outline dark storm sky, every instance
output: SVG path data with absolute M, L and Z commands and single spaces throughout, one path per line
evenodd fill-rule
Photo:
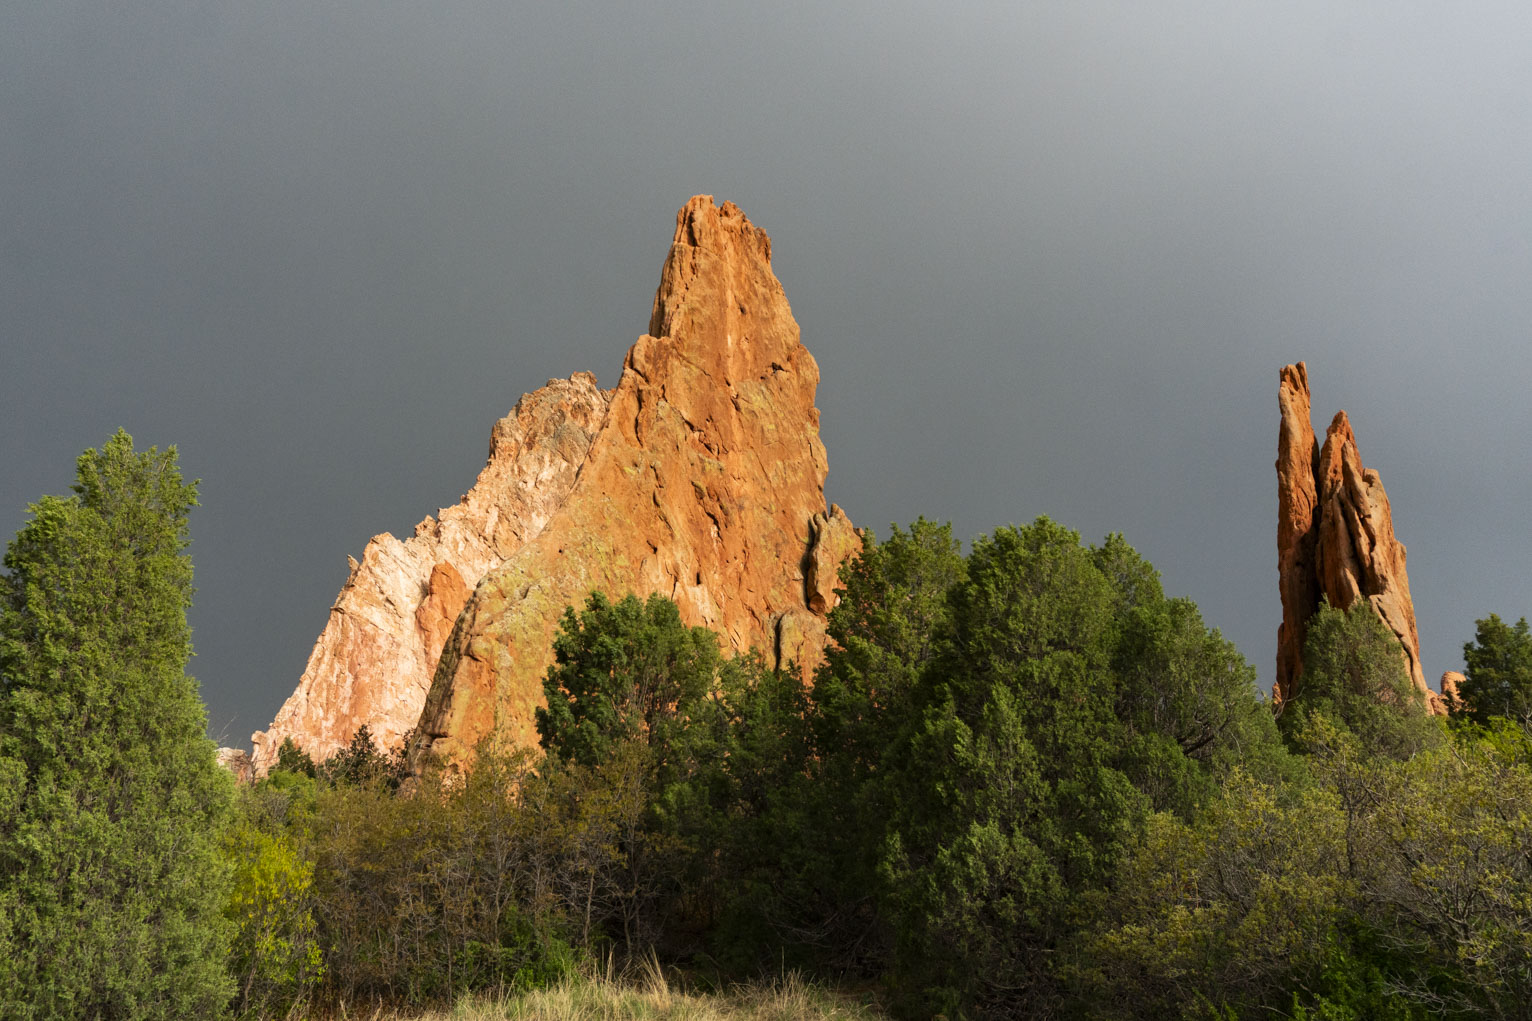
M 1280 613 L 1275 572 L 1276 377 L 1285 361 L 1308 360 L 1319 430 L 1340 407 L 1351 413 L 1365 462 L 1383 475 L 1408 561 L 1428 676 L 1457 665 L 1476 616 L 1532 614 L 1532 409 L 1532 8 L 1523 3 L 1318 3 L 692 4 L 136 0 L 132 4 L 54 1 L 0 6 L 0 534 L 20 528 L 28 501 L 69 487 L 74 456 L 124 425 L 142 445 L 177 443 L 187 474 L 203 479 L 193 547 L 199 590 L 192 622 L 213 735 L 233 744 L 265 724 L 293 687 L 353 555 L 382 530 L 400 535 L 472 484 L 495 419 L 548 378 L 587 368 L 613 386 L 626 348 L 643 331 L 678 206 L 699 191 L 735 201 L 774 238 L 775 266 L 823 375 L 818 401 L 831 465 L 828 493 L 862 525 L 949 518 L 963 538 L 1045 512 L 1095 539 L 1119 529 L 1241 647 L 1269 685 Z

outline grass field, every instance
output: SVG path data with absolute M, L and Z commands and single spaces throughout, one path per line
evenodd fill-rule
M 777 980 L 741 985 L 719 993 L 688 992 L 679 987 L 656 965 L 630 976 L 580 976 L 554 987 L 518 995 L 466 997 L 450 1010 L 410 1013 L 380 1009 L 344 1010 L 335 1016 L 362 1021 L 630 1021 L 857 1021 L 884 1021 L 886 1016 L 869 1003 L 791 975 Z

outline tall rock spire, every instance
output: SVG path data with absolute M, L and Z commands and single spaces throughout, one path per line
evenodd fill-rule
M 1301 692 L 1302 659 L 1308 621 L 1323 600 L 1342 610 L 1364 601 L 1399 640 L 1410 679 L 1433 713 L 1444 714 L 1446 704 L 1426 683 L 1420 659 L 1418 634 L 1406 569 L 1406 547 L 1395 538 L 1389 501 L 1377 472 L 1363 467 L 1349 419 L 1343 410 L 1334 416 L 1320 449 L 1310 423 L 1310 398 L 1306 369 L 1303 362 L 1282 368 L 1279 387 L 1280 428 L 1277 467 L 1279 490 L 1278 549 L 1283 622 L 1279 630 L 1275 698 L 1278 705 Z
M 1401 642 L 1413 685 L 1428 699 L 1432 696 L 1420 662 L 1418 633 L 1406 569 L 1406 547 L 1395 538 L 1389 500 L 1377 472 L 1363 467 L 1346 412 L 1338 412 L 1331 423 L 1320 455 L 1318 478 L 1321 506 L 1316 565 L 1320 589 L 1333 606 L 1346 608 L 1365 600 Z

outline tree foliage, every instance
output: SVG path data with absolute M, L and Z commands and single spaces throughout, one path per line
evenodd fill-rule
M 684 626 L 674 602 L 655 595 L 642 602 L 630 594 L 614 604 L 601 592 L 590 594 L 583 613 L 567 608 L 554 644 L 555 663 L 549 668 L 544 684 L 546 707 L 537 709 L 536 724 L 542 744 L 552 755 L 588 766 L 598 765 L 621 743 L 635 739 L 655 751 L 655 768 L 671 774 L 680 766 L 667 753 L 698 714 L 697 710 L 713 689 L 720 661 L 717 636 L 705 628 Z
M 1227 641 L 1206 628 L 1192 603 L 1164 598 L 1157 573 L 1118 535 L 1091 549 L 1077 534 L 1042 517 L 1028 526 L 1003 528 L 977 540 L 961 569 L 947 571 L 943 611 L 928 614 L 930 650 L 911 682 L 907 713 L 895 715 L 873 786 L 887 811 L 879 858 L 879 908 L 898 936 L 891 966 L 903 987 L 902 999 L 912 1010 L 1005 1015 L 1061 1002 L 1067 978 L 1058 963 L 1098 892 L 1108 887 L 1151 810 L 1165 807 L 1189 816 L 1228 771 L 1241 764 L 1275 776 L 1281 756 L 1269 718 L 1251 687 L 1251 669 Z M 848 615 L 857 618 L 856 593 L 847 586 Z M 843 668 L 833 653 L 828 671 Z
M 1310 623 L 1302 688 L 1277 719 L 1255 690 L 1255 671 L 1188 599 L 1166 597 L 1158 572 L 1118 534 L 1093 547 L 1048 518 L 994 530 L 963 553 L 948 527 L 922 519 L 865 543 L 842 571 L 824 659 L 810 686 L 751 651 L 728 659 L 707 629 L 686 626 L 672 601 L 596 594 L 564 613 L 536 722 L 543 753 L 479 748 L 471 773 L 406 776 L 401 758 L 378 749 L 366 727 L 321 764 L 286 742 L 270 775 L 239 794 L 234 820 L 188 676 L 186 517 L 196 492 L 177 474 L 174 451 L 137 453 L 123 434 L 81 457 L 74 496 L 41 500 L 7 552 L 0 594 L 0 1017 L 137 1017 L 266 1016 L 374 1001 L 445 1003 L 474 990 L 513 992 L 567 976 L 582 954 L 655 954 L 719 981 L 786 967 L 883 981 L 896 1011 L 907 1016 L 1381 1019 L 1525 1017 L 1532 977 L 1532 638 L 1526 621 L 1479 620 L 1462 694 L 1472 719 L 1448 730 L 1425 714 L 1395 639 L 1368 608 L 1322 609 Z
M 1340 727 L 1356 735 L 1368 753 L 1404 759 L 1441 739 L 1441 727 L 1428 715 L 1422 695 L 1413 687 L 1399 641 L 1366 602 L 1359 602 L 1344 612 L 1325 603 L 1310 621 L 1304 652 L 1304 669 L 1298 694 L 1283 707 L 1282 723 L 1289 736 L 1300 734 L 1311 717 L 1323 714 Z
M 1003 528 L 974 542 L 964 581 L 951 591 L 951 625 L 940 654 L 921 678 L 922 718 L 909 734 L 904 766 L 893 780 L 895 813 L 882 866 L 887 899 L 901 933 L 897 971 L 925 988 L 929 1009 L 1007 1012 L 1047 994 L 1049 953 L 1066 933 L 1077 892 L 1104 879 L 1142 807 L 1138 794 L 1113 762 L 1115 685 L 1108 669 L 1116 593 L 1076 534 L 1041 518 L 1030 526 Z
M 1310 787 L 1292 795 L 1238 770 L 1192 822 L 1168 813 L 1155 814 L 1123 862 L 1118 881 L 1119 894 L 1103 905 L 1097 924 L 1105 927 L 1087 948 L 1081 965 L 1090 1001 L 1102 1016 L 1135 1017 L 1246 1015 L 1286 1001 L 1295 976 L 1312 982 L 1319 973 L 1339 916 L 1352 889 L 1343 870 L 1344 818 L 1332 795 Z
M 231 828 L 225 838 L 225 852 L 234 865 L 234 877 L 225 912 L 234 926 L 229 967 L 236 982 L 235 1011 L 238 1016 L 263 1017 L 284 1013 L 304 1001 L 323 978 L 324 964 L 313 909 L 313 864 L 300 856 L 289 835 L 265 831 L 248 816 Z
M 711 633 L 684 625 L 670 601 L 594 595 L 564 616 L 537 721 L 546 759 L 507 758 L 485 749 L 468 778 L 422 777 L 397 788 L 366 733 L 316 769 L 293 748 L 245 809 L 274 843 L 246 843 L 246 869 L 269 914 L 242 972 L 280 979 L 271 1003 L 293 1002 L 307 939 L 324 948 L 319 993 L 335 999 L 444 1000 L 474 988 L 516 989 L 561 975 L 577 951 L 650 952 L 719 980 L 785 967 L 882 980 L 896 1011 L 907 1016 L 1197 1018 L 1271 1016 L 1342 1021 L 1521 1016 L 1532 991 L 1532 875 L 1525 867 L 1532 761 L 1521 726 L 1445 729 L 1424 714 L 1396 642 L 1371 612 L 1324 609 L 1311 624 L 1303 689 L 1278 720 L 1255 690 L 1255 671 L 1188 599 L 1166 597 L 1156 570 L 1117 534 L 1094 546 L 1044 517 L 979 538 L 965 557 L 948 528 L 923 520 L 865 545 L 843 569 L 825 657 L 810 688 L 751 654 L 725 659 Z M 1515 652 L 1517 629 L 1481 630 L 1480 647 Z
M 93 1016 L 120 1018 L 203 1017 L 221 1014 L 231 990 L 223 959 L 229 929 L 221 914 L 227 870 L 218 851 L 218 833 L 228 814 L 232 780 L 216 765 L 196 684 L 184 671 L 192 647 L 185 615 L 192 593 L 187 524 L 196 486 L 182 481 L 174 449 L 137 452 L 121 430 L 100 448 L 80 455 L 72 496 L 42 498 L 6 552 L 4 597 L 0 604 L 0 767 L 6 811 L 0 812 L 0 912 L 8 921 L 10 946 L 0 963 L 0 1013 L 16 1017 Z
M 1532 631 L 1525 616 L 1511 626 L 1493 614 L 1476 622 L 1476 640 L 1464 644 L 1465 678 L 1460 688 L 1460 696 L 1470 717 L 1481 723 L 1487 723 L 1495 716 L 1506 717 L 1532 730 Z

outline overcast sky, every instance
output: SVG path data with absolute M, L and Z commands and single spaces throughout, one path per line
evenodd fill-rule
M 67 492 L 76 455 L 123 425 L 142 446 L 176 444 L 203 502 L 194 515 L 196 673 L 216 738 L 245 745 L 292 690 L 348 567 L 374 533 L 406 535 L 423 516 L 459 499 L 482 465 L 491 426 L 525 392 L 581 369 L 614 386 L 626 348 L 644 331 L 678 207 L 695 192 L 732 200 L 773 237 L 775 267 L 818 364 L 830 498 L 879 531 L 921 515 L 951 521 L 963 538 L 1046 513 L 1095 539 L 1119 530 L 1247 654 L 1269 687 L 1280 615 L 1276 573 L 1276 384 L 1283 363 L 1307 359 L 1320 432 L 1339 407 L 1351 413 L 1364 463 L 1382 473 L 1408 559 L 1427 677 L 1458 666 L 1476 617 L 1532 615 L 1532 344 L 1532 6 L 1482 3 L 1272 3 L 718 4 L 133 0 L 126 2 L 0 4 L 0 534 L 12 535 L 39 494 Z

